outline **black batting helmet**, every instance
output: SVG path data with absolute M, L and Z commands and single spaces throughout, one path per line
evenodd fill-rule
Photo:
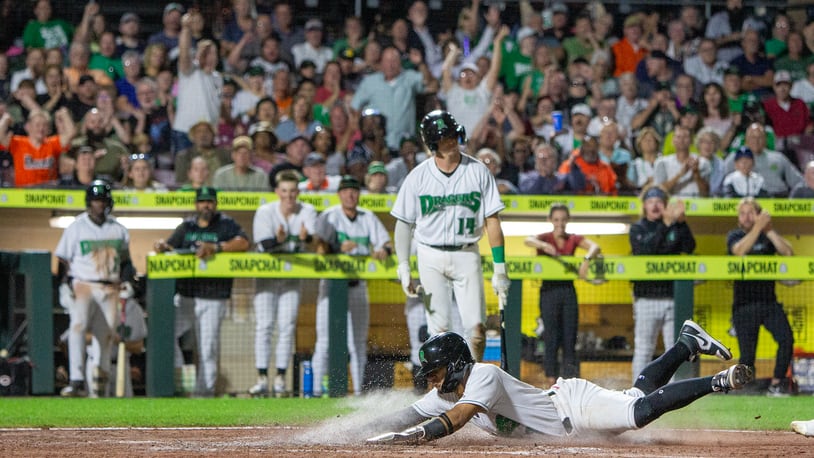
M 87 207 L 89 207 L 92 200 L 102 200 L 106 202 L 105 213 L 107 216 L 112 210 L 114 202 L 112 196 L 111 186 L 107 181 L 98 179 L 91 182 L 86 191 L 85 202 Z
M 445 332 L 431 337 L 422 346 L 419 351 L 419 358 L 421 365 L 418 376 L 425 376 L 439 368 L 446 367 L 447 372 L 439 392 L 446 393 L 454 391 L 458 384 L 463 381 L 467 371 L 475 361 L 471 354 L 466 341 L 462 336 L 452 332 Z
M 428 149 L 432 151 L 436 151 L 438 142 L 443 138 L 457 138 L 460 143 L 466 142 L 466 135 L 464 127 L 458 124 L 454 117 L 449 112 L 442 110 L 435 110 L 425 115 L 420 124 L 420 131 L 422 140 Z

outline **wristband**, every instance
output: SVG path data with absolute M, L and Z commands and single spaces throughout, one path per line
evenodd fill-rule
M 493 262 L 496 263 L 504 263 L 505 261 L 505 247 L 503 246 L 498 246 L 496 247 L 492 247 L 491 251 L 492 251 Z
M 584 257 L 584 261 L 591 261 L 592 258 L 588 255 L 585 255 Z
M 219 253 L 223 251 L 223 242 L 217 242 L 216 245 L 216 253 Z

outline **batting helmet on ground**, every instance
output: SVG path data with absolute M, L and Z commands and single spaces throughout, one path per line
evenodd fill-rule
M 86 191 L 85 201 L 86 207 L 90 206 L 91 200 L 102 200 L 106 202 L 105 211 L 105 215 L 109 215 L 112 210 L 114 202 L 112 198 L 112 193 L 110 184 L 107 181 L 98 179 L 91 182 Z
M 421 362 L 421 368 L 418 375 L 425 376 L 438 369 L 444 367 L 448 369 L 440 390 L 441 393 L 448 393 L 454 391 L 457 386 L 464 378 L 468 369 L 475 361 L 464 338 L 454 332 L 445 332 L 440 334 L 433 336 L 424 343 L 419 351 L 419 358 Z
M 464 127 L 458 124 L 454 117 L 448 111 L 439 110 L 435 110 L 425 115 L 420 124 L 420 131 L 422 140 L 429 150 L 433 151 L 437 150 L 437 144 L 443 138 L 457 138 L 460 143 L 466 142 L 466 135 Z

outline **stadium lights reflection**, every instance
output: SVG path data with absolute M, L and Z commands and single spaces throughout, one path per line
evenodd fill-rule
M 625 223 L 609 222 L 571 222 L 567 224 L 566 232 L 583 235 L 617 235 L 629 233 L 630 225 Z M 552 231 L 553 227 L 551 223 L 547 222 L 513 221 L 503 221 L 501 224 L 503 230 L 504 236 L 529 236 Z
M 117 217 L 116 220 L 125 226 L 128 230 L 171 230 L 176 228 L 184 219 L 180 217 Z M 63 229 L 67 227 L 74 221 L 75 217 L 71 216 L 56 216 L 49 219 L 49 223 L 50 227 Z

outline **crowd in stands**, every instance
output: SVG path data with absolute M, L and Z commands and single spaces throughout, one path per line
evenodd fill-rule
M 154 34 L 146 34 L 139 15 L 131 11 L 114 18 L 97 2 L 86 3 L 78 24 L 56 17 L 50 0 L 37 0 L 31 10 L 4 16 L 10 25 L 0 38 L 0 186 L 85 188 L 95 178 L 106 178 L 119 188 L 138 190 L 195 189 L 206 184 L 229 190 L 272 191 L 277 173 L 291 169 L 300 174 L 302 191 L 335 191 L 340 176 L 352 175 L 372 192 L 395 192 L 408 172 L 426 156 L 415 125 L 430 109 L 446 108 L 466 130 L 468 153 L 482 160 L 497 179 L 502 193 L 630 195 L 653 183 L 680 197 L 810 196 L 814 191 L 814 125 L 814 21 L 796 23 L 784 9 L 744 7 L 743 0 L 727 0 L 707 17 L 694 5 L 616 11 L 618 6 L 593 2 L 553 3 L 541 12 L 528 0 L 510 4 L 473 0 L 459 9 L 456 25 L 444 31 L 425 1 L 414 1 L 380 27 L 367 27 L 363 19 L 349 14 L 336 32 L 325 24 L 339 21 L 296 11 L 294 3 L 234 0 L 214 19 L 176 2 L 164 5 L 161 25 Z

